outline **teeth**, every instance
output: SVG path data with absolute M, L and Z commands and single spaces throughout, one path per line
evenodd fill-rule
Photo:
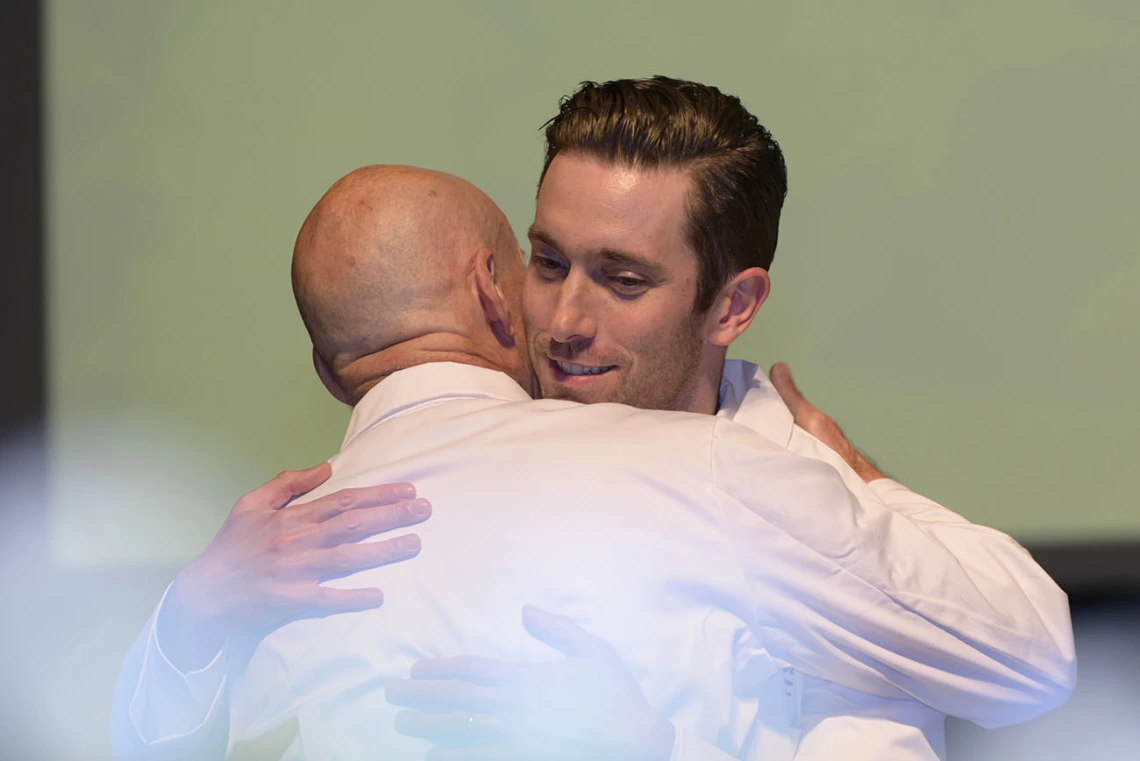
M 601 374 L 610 368 L 607 367 L 591 367 L 556 361 L 560 369 L 564 372 L 571 375 L 594 375 Z

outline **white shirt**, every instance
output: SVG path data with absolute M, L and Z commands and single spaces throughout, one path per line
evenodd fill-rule
M 442 362 L 399 372 L 378 385 L 357 405 L 331 478 L 312 497 L 350 486 L 407 480 L 434 503 L 433 519 L 417 528 L 425 548 L 415 560 L 333 581 L 336 586 L 381 586 L 387 602 L 379 610 L 292 623 L 267 636 L 248 657 L 231 653 L 189 681 L 165 661 L 149 623 L 123 669 L 116 706 L 115 746 L 119 755 L 158 758 L 175 753 L 274 749 L 275 756 L 312 758 L 421 757 L 424 743 L 395 734 L 382 686 L 423 658 L 472 653 L 512 660 L 548 658 L 551 654 L 522 631 L 518 614 L 526 602 L 565 614 L 613 644 L 638 679 L 651 705 L 662 707 L 678 729 L 677 760 L 752 753 L 765 702 L 748 696 L 762 693 L 782 667 L 885 699 L 915 698 L 943 712 L 983 721 L 1017 721 L 1061 702 L 1072 684 L 1071 630 L 1055 631 L 1032 607 L 988 598 L 955 556 L 868 490 L 855 502 L 831 468 L 798 456 L 723 418 L 640 411 L 620 406 L 533 402 L 504 374 Z
M 994 606 L 1018 606 L 1025 620 L 1032 620 L 1032 611 L 1037 613 L 1044 654 L 1052 637 L 1072 664 L 1069 612 L 1066 596 L 1022 547 L 1004 533 L 973 523 L 886 477 L 866 484 L 836 452 L 799 427 L 764 372 L 753 363 L 731 360 L 724 366 L 719 415 L 755 430 L 793 453 L 830 463 L 858 497 L 871 489 L 880 499 L 955 556 L 972 581 Z M 888 699 L 845 688 L 786 668 L 768 688 L 775 701 L 787 704 L 783 712 L 772 706 L 763 714 L 773 717 L 760 729 L 768 734 L 753 748 L 754 758 L 775 761 L 778 746 L 798 761 L 879 761 L 886 759 L 905 761 L 932 761 L 945 757 L 944 714 L 911 698 Z M 998 726 L 1018 718 L 999 712 L 968 717 L 985 726 Z M 911 585 L 920 588 L 938 582 L 934 578 L 899 579 L 900 586 Z M 1049 663 L 1025 664 L 1031 669 L 1048 670 Z M 920 564 L 913 570 L 920 575 L 926 570 Z M 978 617 L 992 615 L 991 611 L 979 610 Z M 786 726 L 777 720 L 789 716 Z M 1072 672 L 1066 690 L 1072 687 Z

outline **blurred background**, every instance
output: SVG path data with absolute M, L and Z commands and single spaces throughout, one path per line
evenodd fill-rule
M 406 163 L 455 173 L 479 185 L 503 207 L 521 238 L 530 222 L 542 152 L 541 127 L 579 82 L 661 74 L 707 82 L 738 96 L 780 140 L 791 180 L 769 300 L 733 355 L 764 364 L 788 360 L 802 387 L 887 473 L 971 519 L 1006 531 L 1025 544 L 1071 595 L 1078 636 L 1080 684 L 1067 706 L 1023 726 L 991 731 L 951 722 L 950 759 L 1134 759 L 1140 742 L 1140 516 L 1135 479 L 1140 421 L 1140 213 L 1140 5 L 1130 0 L 782 2 L 440 2 L 152 0 L 8 0 L 0 10 L 4 81 L 0 212 L 7 243 L 0 277 L 4 367 L 0 411 L 0 593 L 0 752 L 12 759 L 104 759 L 111 688 L 121 659 L 171 577 L 211 539 L 237 498 L 284 468 L 305 468 L 336 453 L 348 414 L 317 381 L 288 280 L 293 238 L 309 209 L 336 178 L 365 163 Z

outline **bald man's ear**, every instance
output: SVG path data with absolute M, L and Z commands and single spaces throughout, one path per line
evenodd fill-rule
M 740 272 L 723 287 L 709 311 L 705 325 L 706 342 L 718 346 L 727 347 L 749 327 L 760 307 L 766 299 L 770 291 L 770 279 L 767 271 L 763 268 L 753 267 Z
M 349 406 L 354 406 L 351 398 L 344 390 L 335 377 L 331 369 L 314 347 L 312 353 L 314 366 L 321 381 L 328 391 L 339 401 Z
M 481 249 L 476 256 L 475 276 L 475 284 L 483 317 L 486 323 L 500 344 L 509 349 L 515 345 L 514 329 L 512 323 L 510 305 L 503 293 L 496 276 L 495 256 L 491 249 Z

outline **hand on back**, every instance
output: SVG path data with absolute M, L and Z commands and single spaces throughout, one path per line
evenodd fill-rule
M 835 420 L 809 402 L 795 384 L 790 369 L 786 363 L 778 362 L 771 367 L 768 376 L 793 415 L 794 423 L 840 455 L 847 464 L 866 482 L 886 477 L 877 467 L 861 454 L 849 441 Z
M 523 610 L 523 627 L 536 639 L 561 652 L 564 657 L 540 663 L 515 663 L 474 656 L 443 658 L 414 663 L 409 679 L 393 681 L 387 688 L 388 702 L 407 708 L 395 717 L 398 732 L 427 739 L 437 746 L 427 752 L 428 761 L 479 761 L 487 759 L 566 761 L 668 761 L 674 745 L 674 727 L 649 706 L 636 680 L 610 644 L 584 630 L 569 618 L 529 606 Z
M 292 619 L 316 617 L 377 607 L 383 603 L 383 593 L 376 588 L 336 589 L 320 586 L 322 581 L 407 559 L 419 553 L 420 539 L 414 533 L 374 542 L 359 542 L 367 537 L 419 523 L 431 515 L 430 503 L 417 498 L 411 484 L 392 484 L 341 490 L 306 503 L 292 502 L 326 481 L 332 469 L 327 463 L 303 471 L 286 471 L 239 499 L 222 527 L 207 549 L 178 575 L 167 596 L 159 622 L 159 639 L 172 662 L 186 672 L 205 665 L 220 649 L 227 638 L 237 635 L 260 635 Z

